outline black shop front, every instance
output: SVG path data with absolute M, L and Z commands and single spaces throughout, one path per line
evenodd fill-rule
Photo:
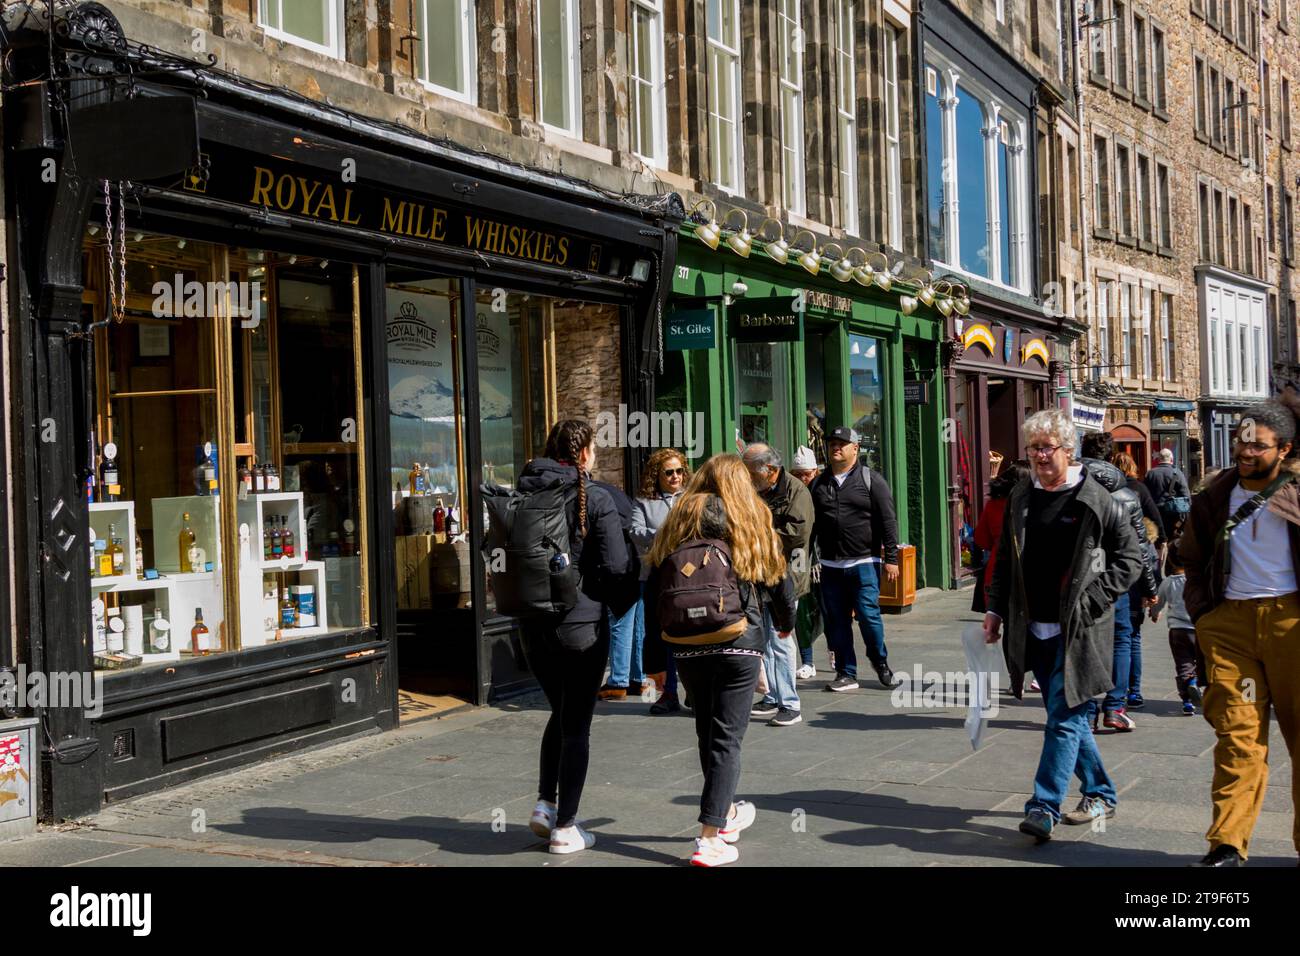
M 14 616 L 28 626 L 17 656 L 30 670 L 102 677 L 102 707 L 42 706 L 45 819 L 73 818 L 114 800 L 328 740 L 396 726 L 412 699 L 482 704 L 530 685 L 514 622 L 495 613 L 490 568 L 482 558 L 482 481 L 510 486 L 558 416 L 594 416 L 600 408 L 576 408 L 565 384 L 598 366 L 615 385 L 610 400 L 644 408 L 665 276 L 672 267 L 682 206 L 675 195 L 644 201 L 462 150 L 157 53 L 123 38 L 107 10 L 83 4 L 56 33 L 12 31 L 7 52 L 11 79 L 35 80 L 6 95 L 4 117 L 15 428 L 15 554 L 40 557 L 13 597 Z M 637 460 L 611 454 L 609 479 L 635 483 Z

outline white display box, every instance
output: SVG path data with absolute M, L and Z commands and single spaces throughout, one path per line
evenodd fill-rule
M 307 562 L 305 513 L 302 492 L 255 493 L 237 501 L 238 524 L 248 526 L 250 538 L 250 552 L 246 559 L 266 570 L 286 570 L 299 567 Z M 264 554 L 263 531 L 267 517 L 274 517 L 278 520 L 281 515 L 287 518 L 286 526 L 294 535 L 295 554 L 293 558 L 265 559 Z M 245 556 L 241 551 L 241 569 L 245 562 Z
M 92 586 L 101 590 L 136 581 L 135 568 L 135 549 L 136 527 L 133 501 L 97 502 L 89 504 L 89 546 L 93 552 L 95 540 L 102 539 L 109 542 L 111 525 L 116 531 L 124 551 L 123 565 L 124 574 L 103 577 L 92 574 Z M 86 561 L 88 566 L 91 558 L 87 554 Z
M 204 551 L 206 561 L 212 563 L 216 572 L 221 567 L 219 496 L 185 496 L 170 498 L 156 498 L 151 501 L 154 545 L 153 567 L 170 577 L 181 573 L 179 537 L 183 527 L 183 515 L 188 512 L 190 516 L 190 527 L 195 535 L 195 545 Z M 199 566 L 186 573 L 204 573 L 204 568 Z

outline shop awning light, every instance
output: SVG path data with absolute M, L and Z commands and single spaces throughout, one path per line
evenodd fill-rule
M 832 277 L 841 282 L 847 282 L 852 276 L 854 271 L 853 266 L 837 243 L 829 243 L 822 248 L 824 253 L 833 248 L 840 253 L 828 268 Z
M 778 225 L 778 237 L 774 240 L 766 242 L 765 251 L 770 258 L 781 264 L 785 264 L 788 260 L 789 246 L 784 237 L 784 228 L 780 222 L 774 218 L 769 217 L 761 224 L 758 232 L 761 237 L 768 222 Z
M 917 297 L 909 295 L 902 295 L 900 298 L 900 307 L 902 312 L 906 315 L 912 315 L 916 310 L 918 305 L 918 301 Z
M 797 260 L 799 264 L 812 275 L 818 275 L 821 263 L 821 256 L 816 247 L 816 238 L 810 230 L 803 229 L 799 231 L 794 238 L 794 243 L 797 243 L 800 237 L 806 234 L 810 239 L 810 249 L 801 252 Z
M 644 282 L 649 278 L 651 263 L 649 259 L 638 259 L 633 264 L 630 274 L 630 278 L 635 281 Z
M 734 208 L 725 215 L 723 222 L 724 226 L 734 213 L 739 213 L 742 218 L 742 228 L 738 231 L 733 231 L 726 239 L 726 245 L 734 252 L 743 258 L 748 258 L 752 250 L 753 236 L 748 229 L 748 218 L 744 210 Z
M 708 206 L 710 210 L 708 221 L 702 225 L 696 225 L 695 236 L 710 249 L 716 249 L 719 243 L 721 234 L 720 227 L 716 219 L 716 205 L 710 200 L 705 198 L 698 201 L 691 209 L 690 216 L 693 216 L 696 210 L 703 206 Z
M 954 301 L 948 297 L 941 297 L 937 299 L 937 308 L 945 317 L 949 317 L 953 313 L 954 307 Z

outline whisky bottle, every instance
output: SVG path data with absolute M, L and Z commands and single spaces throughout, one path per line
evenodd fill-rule
M 195 533 L 190 527 L 190 513 L 183 513 L 183 527 L 178 535 L 179 573 L 190 573 L 194 571 L 191 560 L 191 549 L 195 547 L 196 541 Z
M 281 534 L 282 549 L 284 557 L 292 559 L 295 558 L 295 549 L 294 534 L 287 524 L 287 516 L 281 516 L 281 523 L 282 527 Z
M 446 522 L 446 531 L 449 538 L 455 537 L 460 531 L 459 524 L 455 516 L 454 508 L 450 508 L 447 513 Z
M 201 607 L 196 609 L 195 623 L 192 628 L 191 635 L 191 653 L 198 655 L 206 655 L 210 653 L 211 647 L 209 636 L 209 630 L 203 620 Z
M 255 494 L 261 494 L 266 492 L 266 472 L 265 465 L 254 465 L 253 470 L 255 485 Z
M 124 636 L 125 624 L 121 616 L 121 610 L 119 606 L 108 607 L 106 621 L 107 629 L 106 640 L 107 650 L 111 655 L 120 653 L 125 649 Z
M 436 501 L 436 506 L 433 513 L 433 529 L 435 535 L 443 535 L 446 531 L 446 511 L 444 507 L 442 499 L 439 497 Z
M 124 555 L 122 551 L 121 540 L 116 534 L 115 525 L 110 523 L 106 553 L 108 558 L 109 574 L 114 576 L 121 575 L 124 571 Z
M 275 516 L 270 518 L 271 524 L 271 541 L 272 559 L 277 560 L 283 556 L 283 542 L 281 532 Z
M 239 485 L 238 496 L 240 500 L 245 500 L 253 491 L 253 482 L 252 473 L 247 465 L 242 465 L 239 471 Z
M 263 556 L 264 560 L 269 560 L 272 558 L 271 517 L 267 516 L 264 520 L 263 539 Z
M 267 492 L 278 492 L 281 490 L 280 479 L 276 466 L 272 463 L 266 464 L 266 488 Z
M 135 552 L 134 556 L 135 572 L 138 579 L 144 579 L 144 564 L 142 540 L 137 529 L 135 537 Z
M 419 462 L 415 462 L 412 468 L 409 476 L 410 488 L 410 494 L 412 497 L 423 496 L 424 492 L 424 476 L 423 471 Z
M 201 492 L 205 495 L 218 495 L 217 465 L 215 449 L 208 445 L 207 452 L 202 464 L 203 487 Z
M 156 653 L 166 653 L 170 646 L 170 623 L 163 618 L 161 608 L 155 608 L 154 616 L 150 624 L 150 646 Z
M 117 461 L 117 449 L 114 443 L 110 442 L 103 445 L 99 480 L 100 498 L 101 502 L 115 502 L 119 500 L 121 491 L 119 465 Z
M 280 625 L 281 629 L 289 629 L 297 627 L 297 606 L 291 597 L 287 585 L 283 589 L 283 598 L 280 604 Z
M 94 655 L 102 654 L 107 651 L 107 639 L 106 608 L 102 598 L 95 598 L 92 602 L 92 647 Z

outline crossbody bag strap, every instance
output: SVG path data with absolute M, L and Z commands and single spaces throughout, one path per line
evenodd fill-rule
M 1225 576 L 1230 570 L 1230 550 L 1227 546 L 1231 536 L 1235 530 L 1254 515 L 1279 490 L 1294 479 L 1295 475 L 1288 473 L 1279 476 L 1265 488 L 1246 500 L 1227 520 L 1216 536 L 1215 543 L 1216 552 L 1221 550 L 1223 555 L 1222 564 Z

